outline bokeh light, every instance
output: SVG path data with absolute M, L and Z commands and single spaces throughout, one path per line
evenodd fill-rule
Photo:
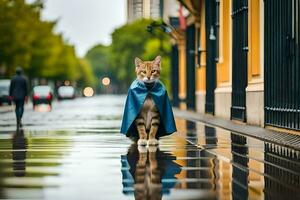
M 90 97 L 94 95 L 94 91 L 93 88 L 89 87 L 85 87 L 87 88 L 84 88 L 83 93 L 85 97 Z
M 109 77 L 105 77 L 102 79 L 102 83 L 104 86 L 108 86 L 110 83 L 110 78 Z
M 64 80 L 64 85 L 67 86 L 71 85 L 70 84 L 70 81 L 66 80 L 65 82 Z

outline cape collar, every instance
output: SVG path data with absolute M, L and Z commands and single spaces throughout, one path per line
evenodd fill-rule
M 153 90 L 159 81 L 160 80 L 155 81 L 152 86 L 153 87 L 147 87 L 147 86 L 143 81 L 136 79 L 138 86 L 143 88 L 149 91 Z

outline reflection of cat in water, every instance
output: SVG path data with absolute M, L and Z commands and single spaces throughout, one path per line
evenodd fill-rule
M 161 173 L 163 172 L 158 168 L 158 166 L 156 157 L 156 153 L 157 147 L 155 146 L 150 146 L 151 150 L 147 153 L 147 148 L 142 146 L 139 146 L 139 158 L 136 165 L 135 178 L 134 191 L 134 195 L 136 200 L 149 199 L 161 199 L 162 195 Z
M 143 146 L 137 146 L 136 144 L 132 144 L 128 151 L 128 153 L 126 156 L 122 156 L 122 163 L 123 185 L 123 191 L 125 194 L 129 194 L 133 192 L 136 200 L 147 200 L 145 199 L 157 200 L 162 199 L 162 194 L 168 194 L 170 189 L 173 188 L 176 182 L 176 178 L 174 176 L 180 172 L 180 166 L 173 161 L 176 158 L 167 153 L 160 151 L 157 146 L 149 146 L 148 148 Z M 170 182 L 164 183 L 162 179 L 173 179 L 175 182 Z

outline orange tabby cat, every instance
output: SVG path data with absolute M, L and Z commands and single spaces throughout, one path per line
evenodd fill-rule
M 160 152 L 157 146 L 152 146 L 147 149 L 146 147 L 140 146 L 138 148 L 138 160 L 136 164 L 134 180 L 135 180 L 134 189 L 134 194 L 135 200 L 144 200 L 148 199 L 153 200 L 161 200 L 162 198 L 162 185 L 161 181 L 162 177 L 162 167 L 158 165 L 158 160 L 156 155 L 158 149 L 158 153 Z
M 140 112 L 135 121 L 137 128 L 139 136 L 138 145 L 146 145 L 148 142 L 148 145 L 157 145 L 158 143 L 156 136 L 157 131 L 160 123 L 160 115 L 156 106 L 151 96 L 149 94 L 145 100 Z M 160 77 L 161 63 L 161 57 L 157 56 L 153 61 L 143 61 L 139 58 L 135 58 L 135 66 L 136 66 L 135 70 L 137 75 L 137 79 L 144 82 L 144 83 L 149 90 Z

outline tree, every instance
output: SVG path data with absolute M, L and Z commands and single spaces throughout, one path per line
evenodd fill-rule
M 15 67 L 19 65 L 26 69 L 29 67 L 29 63 L 31 56 L 30 52 L 31 46 L 32 41 L 34 40 L 35 34 L 30 27 L 38 21 L 39 22 L 40 12 L 37 6 L 31 5 L 26 4 L 24 0 L 0 0 L 0 62 L 0 66 L 2 66 L 6 72 L 6 76 L 11 76 L 14 72 Z
M 24 0 L 0 0 L 0 77 L 10 78 L 14 73 L 16 67 L 21 66 L 30 79 L 35 78 L 42 78 L 56 80 L 85 81 L 89 84 L 92 79 L 89 64 L 77 64 L 81 61 L 76 56 L 74 47 L 66 42 L 61 34 L 53 33 L 57 21 L 43 21 L 41 18 L 41 12 L 43 8 L 43 0 L 37 0 L 30 4 L 29 4 Z M 83 78 L 83 74 L 89 76 Z
M 89 60 L 90 63 L 93 71 L 97 78 L 104 76 L 106 76 L 109 72 L 109 55 L 110 51 L 109 46 L 101 45 L 103 44 L 98 44 L 90 49 L 85 56 L 86 59 Z
M 95 77 L 92 70 L 90 63 L 85 59 L 79 59 L 78 62 L 78 66 L 80 77 L 79 75 L 78 82 L 78 86 L 82 88 L 85 87 L 90 86 L 94 86 L 95 84 Z
M 153 37 L 151 34 L 146 31 L 147 25 L 151 24 L 151 20 L 143 19 L 130 24 L 127 24 L 115 30 L 112 34 L 111 55 L 110 59 L 111 67 L 121 85 L 124 86 L 124 90 L 126 90 L 131 82 L 135 79 L 134 60 L 135 57 L 142 57 L 144 51 L 144 47 L 146 43 L 149 39 Z
M 105 77 L 109 77 L 111 80 L 112 84 L 116 83 L 115 78 L 113 75 L 111 68 L 110 70 L 109 58 L 110 50 L 110 46 L 106 46 L 101 44 L 98 44 L 90 49 L 85 56 L 85 59 L 90 63 L 92 71 L 95 76 L 97 80 L 96 88 L 98 93 L 99 93 L 103 90 L 103 86 L 100 83 L 101 79 Z
M 62 39 L 60 36 L 52 34 L 52 30 L 54 26 L 54 23 L 48 23 L 44 22 L 46 23 L 41 23 L 35 27 L 37 29 L 36 33 L 36 37 L 32 43 L 30 66 L 28 70 L 28 75 L 32 78 L 42 77 L 50 79 L 56 78 L 60 72 L 57 69 L 57 61 L 60 55 L 64 44 Z

